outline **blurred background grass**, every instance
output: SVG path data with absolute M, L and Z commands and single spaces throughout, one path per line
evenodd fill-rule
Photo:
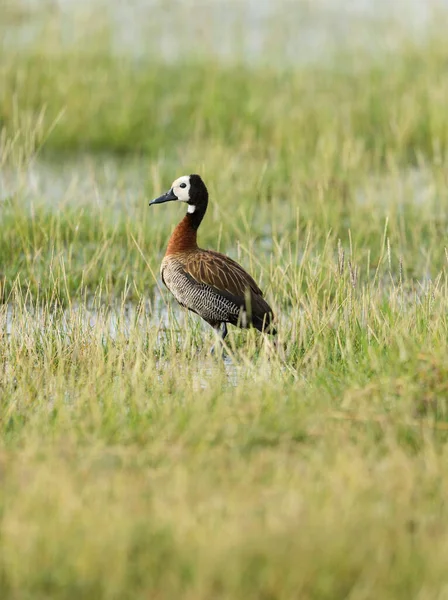
M 447 367 L 447 256 L 448 10 L 444 2 L 259 2 L 245 1 L 95 2 L 0 1 L 0 598 L 169 598 L 440 599 L 446 596 Z M 171 229 L 181 215 L 175 206 L 151 211 L 146 205 L 179 175 L 200 171 L 211 192 L 211 204 L 200 233 L 201 246 L 219 248 L 239 260 L 258 280 L 279 317 L 279 353 L 252 332 L 230 332 L 229 356 L 221 366 L 207 356 L 212 333 L 172 304 L 160 284 L 158 269 Z
M 295 254 L 297 210 L 304 229 L 311 219 L 323 244 L 329 233 L 346 241 L 349 227 L 356 244 L 379 255 L 386 212 L 389 218 L 389 234 L 401 255 L 406 246 L 406 266 L 414 275 L 434 266 L 433 275 L 445 261 L 443 247 L 435 242 L 430 267 L 415 238 L 431 246 L 442 233 L 446 180 L 444 161 L 447 141 L 446 82 L 447 42 L 442 20 L 434 9 L 414 36 L 389 9 L 389 20 L 349 17 L 342 8 L 332 11 L 324 4 L 282 4 L 278 6 L 233 3 L 227 13 L 219 3 L 188 3 L 134 5 L 123 11 L 134 19 L 118 28 L 122 8 L 76 4 L 3 5 L 0 84 L 0 122 L 2 126 L 2 195 L 8 202 L 3 211 L 4 231 L 2 246 L 8 290 L 18 275 L 35 290 L 38 280 L 46 291 L 54 284 L 44 276 L 54 255 L 65 257 L 71 247 L 70 268 L 65 271 L 69 291 L 76 292 L 85 284 L 91 293 L 100 282 L 107 281 L 112 293 L 119 293 L 128 275 L 148 290 L 155 282 L 138 253 L 130 232 L 142 243 L 150 237 L 151 252 L 148 258 L 155 271 L 173 219 L 169 211 L 155 217 L 146 210 L 146 197 L 156 195 L 180 172 L 202 171 L 217 201 L 202 233 L 205 244 L 219 238 L 227 249 L 245 238 L 259 240 L 281 230 Z M 430 186 L 429 210 L 422 213 L 418 205 Z M 32 195 L 33 215 L 24 210 L 24 197 Z M 109 244 L 99 259 L 97 250 L 107 239 Z M 313 52 L 312 35 L 323 43 Z M 402 197 L 384 199 L 392 189 Z M 32 238 L 33 261 L 26 246 Z M 132 43 L 120 40 L 125 30 Z M 14 223 L 28 233 L 18 235 Z M 92 260 L 96 268 L 83 269 Z

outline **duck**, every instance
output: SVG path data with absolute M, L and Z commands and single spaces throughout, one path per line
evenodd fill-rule
M 183 219 L 178 223 L 169 239 L 165 254 L 160 267 L 160 272 L 163 283 L 181 306 L 198 315 L 213 328 L 218 336 L 219 343 L 223 343 L 228 333 L 228 323 L 243 329 L 252 327 L 263 333 L 276 335 L 273 312 L 256 282 L 238 263 L 229 257 L 213 250 L 201 249 L 197 243 L 197 233 L 207 210 L 209 199 L 208 189 L 199 174 L 191 174 L 178 177 L 167 192 L 149 202 L 150 206 L 173 202 L 186 203 L 187 211 Z M 215 344 L 210 352 L 215 353 Z

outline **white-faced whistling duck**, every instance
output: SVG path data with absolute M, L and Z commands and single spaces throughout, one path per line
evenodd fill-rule
M 254 280 L 240 265 L 225 255 L 214 251 L 200 249 L 197 244 L 197 231 L 205 214 L 208 203 L 208 191 L 201 177 L 197 173 L 177 178 L 168 192 L 150 202 L 151 205 L 174 201 L 187 203 L 187 213 L 172 233 L 161 267 L 162 280 L 180 305 L 196 313 L 214 328 L 222 340 L 227 336 L 227 323 L 244 328 L 252 326 L 263 332 L 276 334 L 273 324 L 274 314 Z

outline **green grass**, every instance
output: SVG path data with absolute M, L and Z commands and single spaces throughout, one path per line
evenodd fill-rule
M 329 65 L 277 68 L 188 58 L 174 67 L 157 58 L 138 63 L 114 55 L 100 38 L 91 53 L 76 45 L 65 50 L 49 37 L 18 52 L 0 45 L 0 168 L 5 181 L 0 208 L 0 595 L 1 599 L 185 599 L 426 600 L 445 598 L 447 587 L 448 399 L 447 145 L 448 43 L 437 27 L 424 43 L 404 39 L 393 55 L 367 56 L 348 49 Z M 213 335 L 195 316 L 182 314 L 159 284 L 158 269 L 170 231 L 184 211 L 175 205 L 148 208 L 148 200 L 167 188 L 176 176 L 200 171 L 209 187 L 212 202 L 199 235 L 203 246 L 221 249 L 239 260 L 260 282 L 279 319 L 279 350 L 255 332 L 230 331 L 225 362 L 209 357 Z M 54 190 L 38 178 L 50 165 L 55 178 Z

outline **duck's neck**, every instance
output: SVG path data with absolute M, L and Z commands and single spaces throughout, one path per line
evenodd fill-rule
M 197 231 L 205 213 L 207 206 L 202 207 L 196 207 L 194 212 L 188 212 L 174 230 L 169 240 L 166 255 L 198 249 L 197 248 Z

